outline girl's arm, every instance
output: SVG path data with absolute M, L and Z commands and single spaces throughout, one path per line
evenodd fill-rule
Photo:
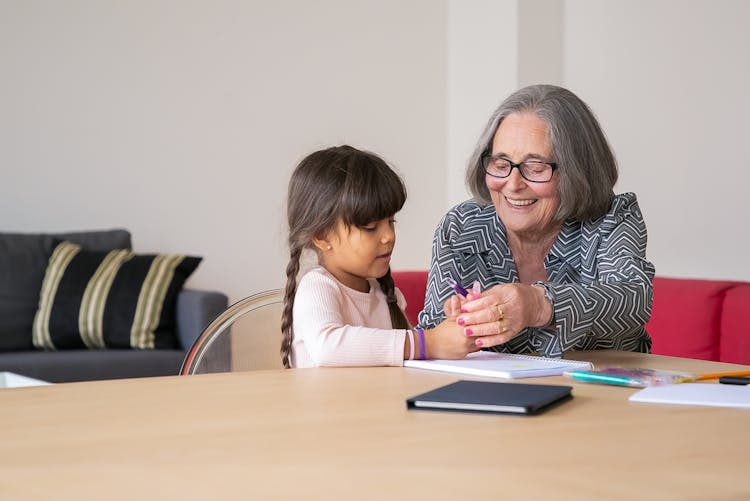
M 379 319 L 380 325 L 369 327 L 349 325 L 346 318 L 345 309 L 361 305 L 346 303 L 351 300 L 346 298 L 335 280 L 318 273 L 310 272 L 304 276 L 299 285 L 294 304 L 294 314 L 295 358 L 308 356 L 313 366 L 400 366 L 408 349 L 405 345 L 406 333 L 405 329 L 386 328 L 390 323 L 390 318 L 386 318 L 386 323 Z
M 319 366 L 399 366 L 409 357 L 411 348 L 406 329 L 392 329 L 389 314 L 371 319 L 375 325 L 367 327 L 352 325 L 347 313 L 353 308 L 366 311 L 372 306 L 369 300 L 363 297 L 361 304 L 346 295 L 335 280 L 321 273 L 309 272 L 300 282 L 294 304 L 294 344 L 296 367 Z M 421 339 L 416 332 L 413 337 L 415 344 L 415 359 L 420 357 L 420 341 L 423 340 L 426 358 L 463 358 L 467 353 L 478 350 L 471 339 L 464 336 L 462 328 L 455 323 L 456 310 L 450 319 L 431 329 L 425 330 Z M 458 309 L 458 301 L 451 301 L 452 308 Z M 400 298 L 399 305 L 406 303 Z

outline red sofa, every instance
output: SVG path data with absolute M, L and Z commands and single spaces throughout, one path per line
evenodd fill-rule
M 646 327 L 653 340 L 652 353 L 657 354 L 742 364 L 750 364 L 750 282 L 655 277 L 654 282 L 654 299 L 651 318 Z M 393 271 L 393 279 L 408 300 L 406 313 L 411 323 L 415 323 L 424 302 L 427 277 L 427 271 Z

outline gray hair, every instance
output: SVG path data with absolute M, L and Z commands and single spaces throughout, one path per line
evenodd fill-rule
M 515 92 L 507 98 L 491 116 L 470 158 L 466 175 L 467 185 L 477 201 L 488 205 L 492 203 L 485 179 L 485 174 L 482 164 L 482 154 L 490 151 L 494 136 L 502 120 L 513 113 L 533 113 L 547 124 L 548 136 L 555 162 L 559 165 L 557 171 L 561 201 L 555 220 L 559 222 L 572 218 L 578 221 L 593 220 L 607 213 L 614 195 L 613 189 L 618 177 L 616 159 L 594 114 L 584 102 L 569 90 L 551 85 L 531 85 Z

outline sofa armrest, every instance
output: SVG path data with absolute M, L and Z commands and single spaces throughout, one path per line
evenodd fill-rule
M 721 324 L 721 333 L 719 351 L 719 361 L 741 364 L 750 364 L 750 311 L 748 307 L 750 303 L 750 283 L 738 283 L 727 291 L 722 305 Z
M 720 326 L 723 302 L 727 290 L 734 284 L 730 281 L 677 278 L 655 277 L 653 281 L 653 304 L 651 318 L 645 326 L 653 341 L 652 354 L 664 355 L 716 361 L 720 361 Z
M 188 289 L 184 289 L 178 294 L 176 315 L 177 327 L 177 336 L 183 350 L 187 351 L 205 328 L 217 315 L 228 307 L 228 297 L 224 294 L 219 292 Z

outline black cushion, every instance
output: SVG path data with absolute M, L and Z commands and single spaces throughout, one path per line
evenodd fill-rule
M 100 231 L 47 234 L 0 233 L 0 351 L 33 349 L 31 332 L 35 313 L 38 307 L 39 295 L 48 260 L 52 252 L 56 240 L 67 240 L 80 245 L 86 250 L 105 251 L 120 248 L 131 249 L 131 234 L 125 229 L 113 229 Z
M 33 343 L 35 347 L 47 350 L 74 349 L 134 348 L 139 349 L 172 349 L 180 347 L 176 335 L 176 299 L 185 281 L 197 267 L 202 258 L 177 254 L 137 255 L 128 249 L 118 249 L 107 252 L 83 250 L 79 245 L 64 241 L 56 246 L 49 260 L 42 286 L 33 329 Z

